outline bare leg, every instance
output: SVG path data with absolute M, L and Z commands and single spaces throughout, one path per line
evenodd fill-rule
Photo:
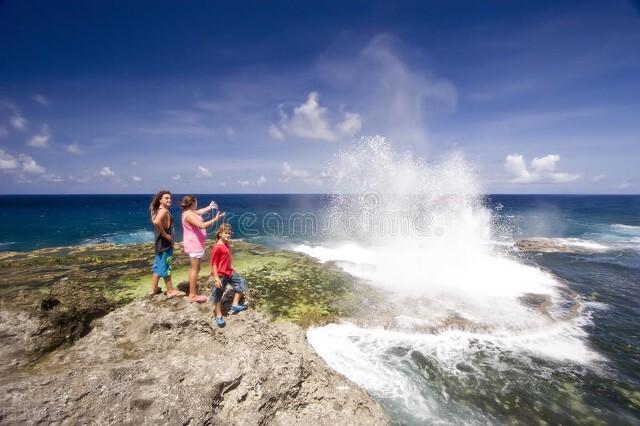
M 194 299 L 197 295 L 197 282 L 198 276 L 200 271 L 201 259 L 197 258 L 190 258 L 189 284 L 189 299 Z
M 242 293 L 235 292 L 232 303 L 232 305 L 236 306 L 239 305 L 240 300 L 242 296 Z
M 154 295 L 158 293 L 158 288 L 159 278 L 160 278 L 156 273 L 152 274 L 151 287 L 151 291 L 150 289 L 149 295 Z
M 172 281 L 171 276 L 166 276 L 168 277 L 164 277 L 164 281 L 167 288 L 167 294 L 172 293 L 174 292 L 174 288 L 172 284 Z
M 215 314 L 216 318 L 218 318 L 222 317 L 222 305 L 221 301 L 217 301 L 215 305 Z

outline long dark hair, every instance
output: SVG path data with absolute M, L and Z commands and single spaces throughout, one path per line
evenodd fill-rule
M 189 208 L 195 203 L 197 202 L 197 198 L 193 195 L 189 194 L 184 196 L 179 204 L 182 209 L 185 210 Z
M 172 195 L 170 194 L 172 193 L 168 190 L 161 190 L 154 196 L 149 206 L 149 211 L 151 215 L 152 219 L 156 215 L 160 205 L 160 199 L 166 194 Z

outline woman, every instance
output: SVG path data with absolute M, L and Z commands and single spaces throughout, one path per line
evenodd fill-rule
M 152 222 L 154 226 L 155 242 L 155 257 L 152 269 L 152 278 L 151 289 L 148 295 L 152 296 L 162 292 L 158 285 L 160 277 L 163 277 L 167 290 L 167 297 L 171 298 L 185 295 L 185 293 L 174 288 L 172 284 L 171 275 L 171 267 L 173 252 L 173 219 L 169 210 L 171 203 L 171 192 L 167 190 L 161 190 L 155 195 L 150 204 L 149 209 Z
M 204 221 L 201 216 L 217 208 L 216 203 L 212 201 L 209 206 L 198 210 L 196 197 L 192 195 L 185 195 L 181 201 L 180 205 L 183 210 L 182 218 L 184 251 L 189 254 L 190 260 L 189 283 L 189 302 L 203 303 L 207 301 L 206 295 L 197 295 L 197 280 L 205 250 L 206 228 L 208 228 L 220 219 L 225 214 L 218 211 L 215 217 L 208 221 Z

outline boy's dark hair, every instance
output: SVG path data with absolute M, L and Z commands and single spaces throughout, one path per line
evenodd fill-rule
M 232 232 L 232 228 L 230 224 L 228 223 L 224 223 L 220 225 L 216 231 L 216 240 L 220 239 L 220 236 L 222 233 L 227 231 Z
M 193 204 L 197 202 L 197 198 L 194 195 L 188 194 L 184 196 L 179 204 L 182 209 L 184 210 L 190 208 Z
M 151 202 L 149 206 L 149 210 L 152 218 L 156 215 L 160 205 L 160 199 L 166 194 L 172 195 L 170 194 L 172 193 L 168 190 L 162 190 L 157 193 L 156 193 Z

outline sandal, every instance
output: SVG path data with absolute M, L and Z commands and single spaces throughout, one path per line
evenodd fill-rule
M 161 294 L 163 292 L 162 288 L 158 287 L 156 287 L 154 291 L 151 291 L 147 293 L 147 296 L 152 297 L 156 295 Z
M 232 315 L 234 314 L 238 314 L 238 313 L 243 311 L 247 309 L 247 305 L 232 305 L 230 310 Z
M 189 298 L 189 302 L 192 303 L 203 303 L 207 301 L 208 299 L 208 297 L 204 295 L 198 295 L 194 298 Z
M 167 299 L 170 299 L 176 297 L 182 297 L 186 295 L 186 293 L 182 291 L 178 290 L 175 290 L 167 294 Z
M 215 322 L 218 327 L 221 328 L 225 327 L 226 323 L 223 317 L 215 317 Z

